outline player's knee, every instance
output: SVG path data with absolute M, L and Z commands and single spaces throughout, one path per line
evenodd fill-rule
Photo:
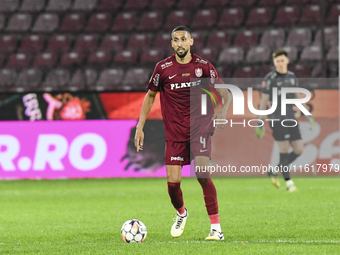
M 297 148 L 293 148 L 295 149 L 293 150 L 296 155 L 301 155 L 303 151 L 303 146 Z
M 167 177 L 167 182 L 176 183 L 180 183 L 181 181 L 181 176 L 180 176 L 173 174 L 168 174 Z

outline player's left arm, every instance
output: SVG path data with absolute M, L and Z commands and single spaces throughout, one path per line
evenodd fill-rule
M 314 118 L 310 115 L 305 115 L 306 119 L 307 118 L 311 125 L 311 130 L 314 127 L 315 123 L 315 122 Z M 299 93 L 295 93 L 295 98 L 299 99 L 302 98 L 301 94 Z M 307 104 L 305 103 L 301 104 L 308 110 L 310 110 Z
M 216 90 L 222 98 L 222 100 L 223 104 L 221 109 L 217 112 L 214 114 L 212 119 L 226 119 L 226 115 L 232 101 L 232 97 L 228 89 L 224 88 L 216 88 Z M 218 129 L 223 129 L 225 125 L 225 124 L 217 124 Z
M 232 101 L 232 97 L 228 89 L 224 88 L 216 88 L 217 93 L 222 97 L 222 106 L 220 110 L 213 115 L 212 119 L 226 119 L 226 115 Z M 220 83 L 224 83 L 223 82 L 220 78 L 214 66 L 209 62 L 208 63 L 208 68 L 210 81 L 211 85 Z M 217 124 L 216 128 L 220 129 L 224 129 L 225 124 Z

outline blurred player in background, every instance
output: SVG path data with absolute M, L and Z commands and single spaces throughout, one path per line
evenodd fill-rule
M 193 87 L 201 87 L 201 78 L 207 78 L 214 81 L 219 78 L 215 69 L 211 63 L 190 52 L 190 48 L 194 42 L 189 29 L 184 26 L 178 26 L 171 33 L 172 39 L 171 43 L 175 51 L 175 54 L 157 63 L 152 76 L 149 82 L 148 89 L 142 108 L 138 124 L 136 128 L 135 145 L 138 151 L 142 150 L 144 138 L 143 127 L 155 99 L 156 93 L 160 91 L 161 108 L 164 124 L 166 145 L 165 154 L 165 161 L 167 176 L 168 192 L 172 203 L 177 212 L 177 217 L 171 229 L 171 236 L 178 237 L 182 234 L 189 214 L 184 205 L 182 193 L 180 185 L 181 181 L 181 172 L 183 165 L 188 165 L 191 161 L 190 154 L 194 157 L 195 166 L 208 166 L 211 156 L 211 136 L 215 129 L 212 124 L 212 118 L 225 119 L 227 111 L 231 102 L 231 97 L 227 89 L 217 89 L 218 93 L 223 97 L 224 103 L 220 111 L 215 114 L 212 104 L 208 104 L 207 109 L 207 115 L 203 116 L 198 120 L 189 117 L 193 111 L 200 111 L 201 106 L 197 102 L 197 107 L 190 105 L 190 98 L 191 94 L 201 90 L 194 90 Z M 206 240 L 224 240 L 219 220 L 217 197 L 215 187 L 209 175 L 202 175 L 200 171 L 195 173 L 202 188 L 206 207 L 211 223 L 211 227 L 210 232 Z M 195 123 L 194 130 L 190 130 L 190 122 Z M 225 125 L 221 125 L 217 128 L 223 128 Z M 193 83 L 192 79 L 196 79 Z
M 279 147 L 280 155 L 279 167 L 283 169 L 286 165 L 286 169 L 303 151 L 303 144 L 298 124 L 294 127 L 283 127 L 280 122 L 285 119 L 296 119 L 296 113 L 294 110 L 293 105 L 289 104 L 286 105 L 286 116 L 281 116 L 281 87 L 298 87 L 298 81 L 296 75 L 292 72 L 288 71 L 289 58 L 287 52 L 284 50 L 278 50 L 273 53 L 273 61 L 276 70 L 269 73 L 264 77 L 262 93 L 261 97 L 260 110 L 266 110 L 268 106 L 268 102 L 272 103 L 272 89 L 277 87 L 278 100 L 277 109 L 270 115 L 271 119 L 277 119 L 281 121 L 273 121 L 273 127 L 270 122 L 270 126 L 273 132 L 273 136 Z M 291 180 L 289 171 L 280 170 L 281 171 L 286 183 L 287 190 L 294 193 L 297 189 L 292 179 Z M 279 189 L 280 185 L 278 178 L 278 174 L 269 170 L 268 175 L 271 179 L 274 185 Z M 265 133 L 265 126 L 255 128 L 256 137 L 262 138 Z M 301 98 L 300 93 L 288 93 L 285 98 Z M 313 127 L 315 121 L 311 116 L 306 116 Z M 295 124 L 286 120 L 285 125 L 293 126 Z M 294 150 L 289 153 L 290 144 Z M 263 119 L 267 116 L 258 116 L 259 119 Z M 308 109 L 307 104 L 302 105 Z

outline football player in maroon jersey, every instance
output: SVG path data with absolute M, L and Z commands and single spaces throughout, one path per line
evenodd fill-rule
M 211 137 L 214 132 L 213 119 L 226 119 L 226 114 L 231 102 L 231 95 L 227 89 L 215 89 L 223 99 L 223 104 L 220 110 L 214 114 L 213 104 L 207 104 L 207 114 L 203 116 L 199 114 L 199 118 L 194 119 L 196 115 L 191 114 L 193 111 L 200 112 L 201 108 L 199 104 L 190 105 L 190 97 L 193 92 L 192 88 L 203 86 L 202 78 L 209 79 L 211 86 L 218 81 L 222 83 L 219 78 L 214 66 L 208 61 L 192 53 L 190 49 L 194 42 L 190 29 L 184 26 L 178 26 L 171 33 L 172 38 L 171 43 L 176 53 L 157 63 L 151 78 L 147 87 L 148 91 L 144 100 L 138 124 L 137 123 L 135 138 L 135 145 L 138 151 L 142 150 L 144 138 L 143 127 L 155 99 L 156 93 L 160 91 L 161 108 L 164 124 L 166 144 L 165 155 L 165 161 L 167 176 L 168 192 L 172 203 L 177 212 L 176 220 L 171 229 L 171 236 L 178 237 L 182 234 L 189 214 L 184 205 L 182 193 L 180 186 L 182 165 L 189 165 L 193 157 L 196 171 L 197 166 L 201 167 L 208 166 L 211 156 Z M 225 240 L 220 227 L 216 189 L 209 175 L 203 174 L 199 171 L 195 173 L 203 191 L 206 208 L 211 222 L 211 227 L 210 232 L 206 240 Z M 220 130 L 225 125 L 217 125 Z

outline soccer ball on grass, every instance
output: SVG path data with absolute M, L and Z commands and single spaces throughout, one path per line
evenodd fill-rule
M 142 221 L 134 219 L 133 219 L 126 221 L 123 225 L 121 229 L 121 235 L 123 239 L 126 243 L 131 243 L 133 242 L 140 243 L 144 241 L 147 235 L 147 230 L 145 225 Z

